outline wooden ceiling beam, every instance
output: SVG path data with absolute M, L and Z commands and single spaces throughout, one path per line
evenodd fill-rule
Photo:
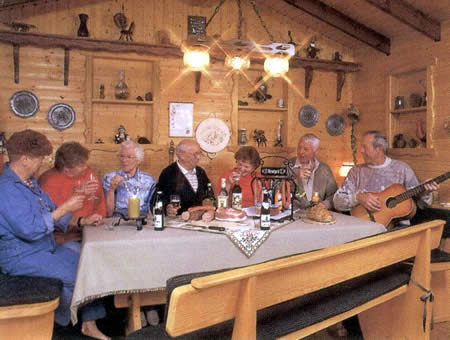
M 388 55 L 390 54 L 390 39 L 378 32 L 356 21 L 342 13 L 320 1 L 316 0 L 280 0 L 336 28 L 358 40 Z
M 420 10 L 415 8 L 401 0 L 364 0 L 367 2 L 377 8 L 388 14 L 435 41 L 440 41 L 441 37 L 441 30 L 440 23 L 431 18 Z

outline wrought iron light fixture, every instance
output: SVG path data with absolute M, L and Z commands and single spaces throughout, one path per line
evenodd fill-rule
M 250 67 L 250 56 L 258 57 L 262 56 L 265 58 L 264 69 L 270 77 L 280 77 L 287 73 L 289 69 L 289 58 L 295 54 L 295 47 L 293 44 L 279 43 L 274 42 L 274 37 L 268 30 L 261 16 L 254 0 L 248 0 L 257 16 L 261 25 L 268 35 L 272 43 L 267 45 L 258 44 L 252 41 L 244 40 L 241 39 L 242 31 L 242 23 L 243 19 L 242 15 L 241 0 L 237 0 L 239 14 L 238 33 L 238 39 L 227 41 L 215 41 L 218 47 L 226 54 L 225 65 L 229 67 L 234 71 L 241 71 Z M 220 0 L 208 22 L 204 17 L 188 17 L 188 31 L 190 34 L 187 41 L 183 43 L 184 61 L 185 65 L 195 71 L 203 71 L 209 64 L 209 53 L 212 39 L 206 36 L 206 28 L 220 10 L 225 0 Z M 197 23 L 191 18 L 197 18 Z

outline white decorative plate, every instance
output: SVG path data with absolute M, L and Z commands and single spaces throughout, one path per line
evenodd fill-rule
M 224 149 L 228 143 L 230 138 L 230 132 L 228 126 L 221 120 L 217 118 L 209 118 L 202 121 L 198 126 L 196 130 L 196 139 L 199 144 L 203 150 L 209 153 L 215 153 L 220 151 Z

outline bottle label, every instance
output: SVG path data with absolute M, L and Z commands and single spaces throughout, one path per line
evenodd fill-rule
M 232 208 L 237 209 L 242 209 L 242 193 L 233 193 L 232 196 Z
M 261 214 L 260 222 L 260 226 L 262 230 L 266 230 L 270 229 L 270 214 Z
M 228 197 L 226 196 L 218 196 L 218 208 L 227 208 L 228 204 L 227 205 L 228 199 Z
M 158 230 L 162 230 L 163 228 L 163 215 L 159 215 L 159 214 L 154 216 L 154 228 Z

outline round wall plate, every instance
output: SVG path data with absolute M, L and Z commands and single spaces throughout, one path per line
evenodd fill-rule
M 343 117 L 341 115 L 337 114 L 333 114 L 328 118 L 326 122 L 326 126 L 328 133 L 332 136 L 337 136 L 342 134 L 344 130 L 345 126 L 345 122 Z
M 62 103 L 58 103 L 51 106 L 48 112 L 48 120 L 50 125 L 56 129 L 61 130 L 67 129 L 73 125 L 75 121 L 75 112 L 71 106 L 67 104 Z
M 10 99 L 10 107 L 13 113 L 22 118 L 27 118 L 33 116 L 39 109 L 39 100 L 32 92 L 23 90 L 24 91 L 19 91 L 14 94 Z
M 299 110 L 298 117 L 301 124 L 305 127 L 312 127 L 317 124 L 317 123 L 319 119 L 319 113 L 315 107 L 311 105 L 305 105 Z
M 229 141 L 230 137 L 230 132 L 228 126 L 221 120 L 217 118 L 209 118 L 202 121 L 198 126 L 196 130 L 196 139 L 199 144 L 203 150 L 209 153 L 215 153 L 220 151 L 224 149 L 227 145 Z

